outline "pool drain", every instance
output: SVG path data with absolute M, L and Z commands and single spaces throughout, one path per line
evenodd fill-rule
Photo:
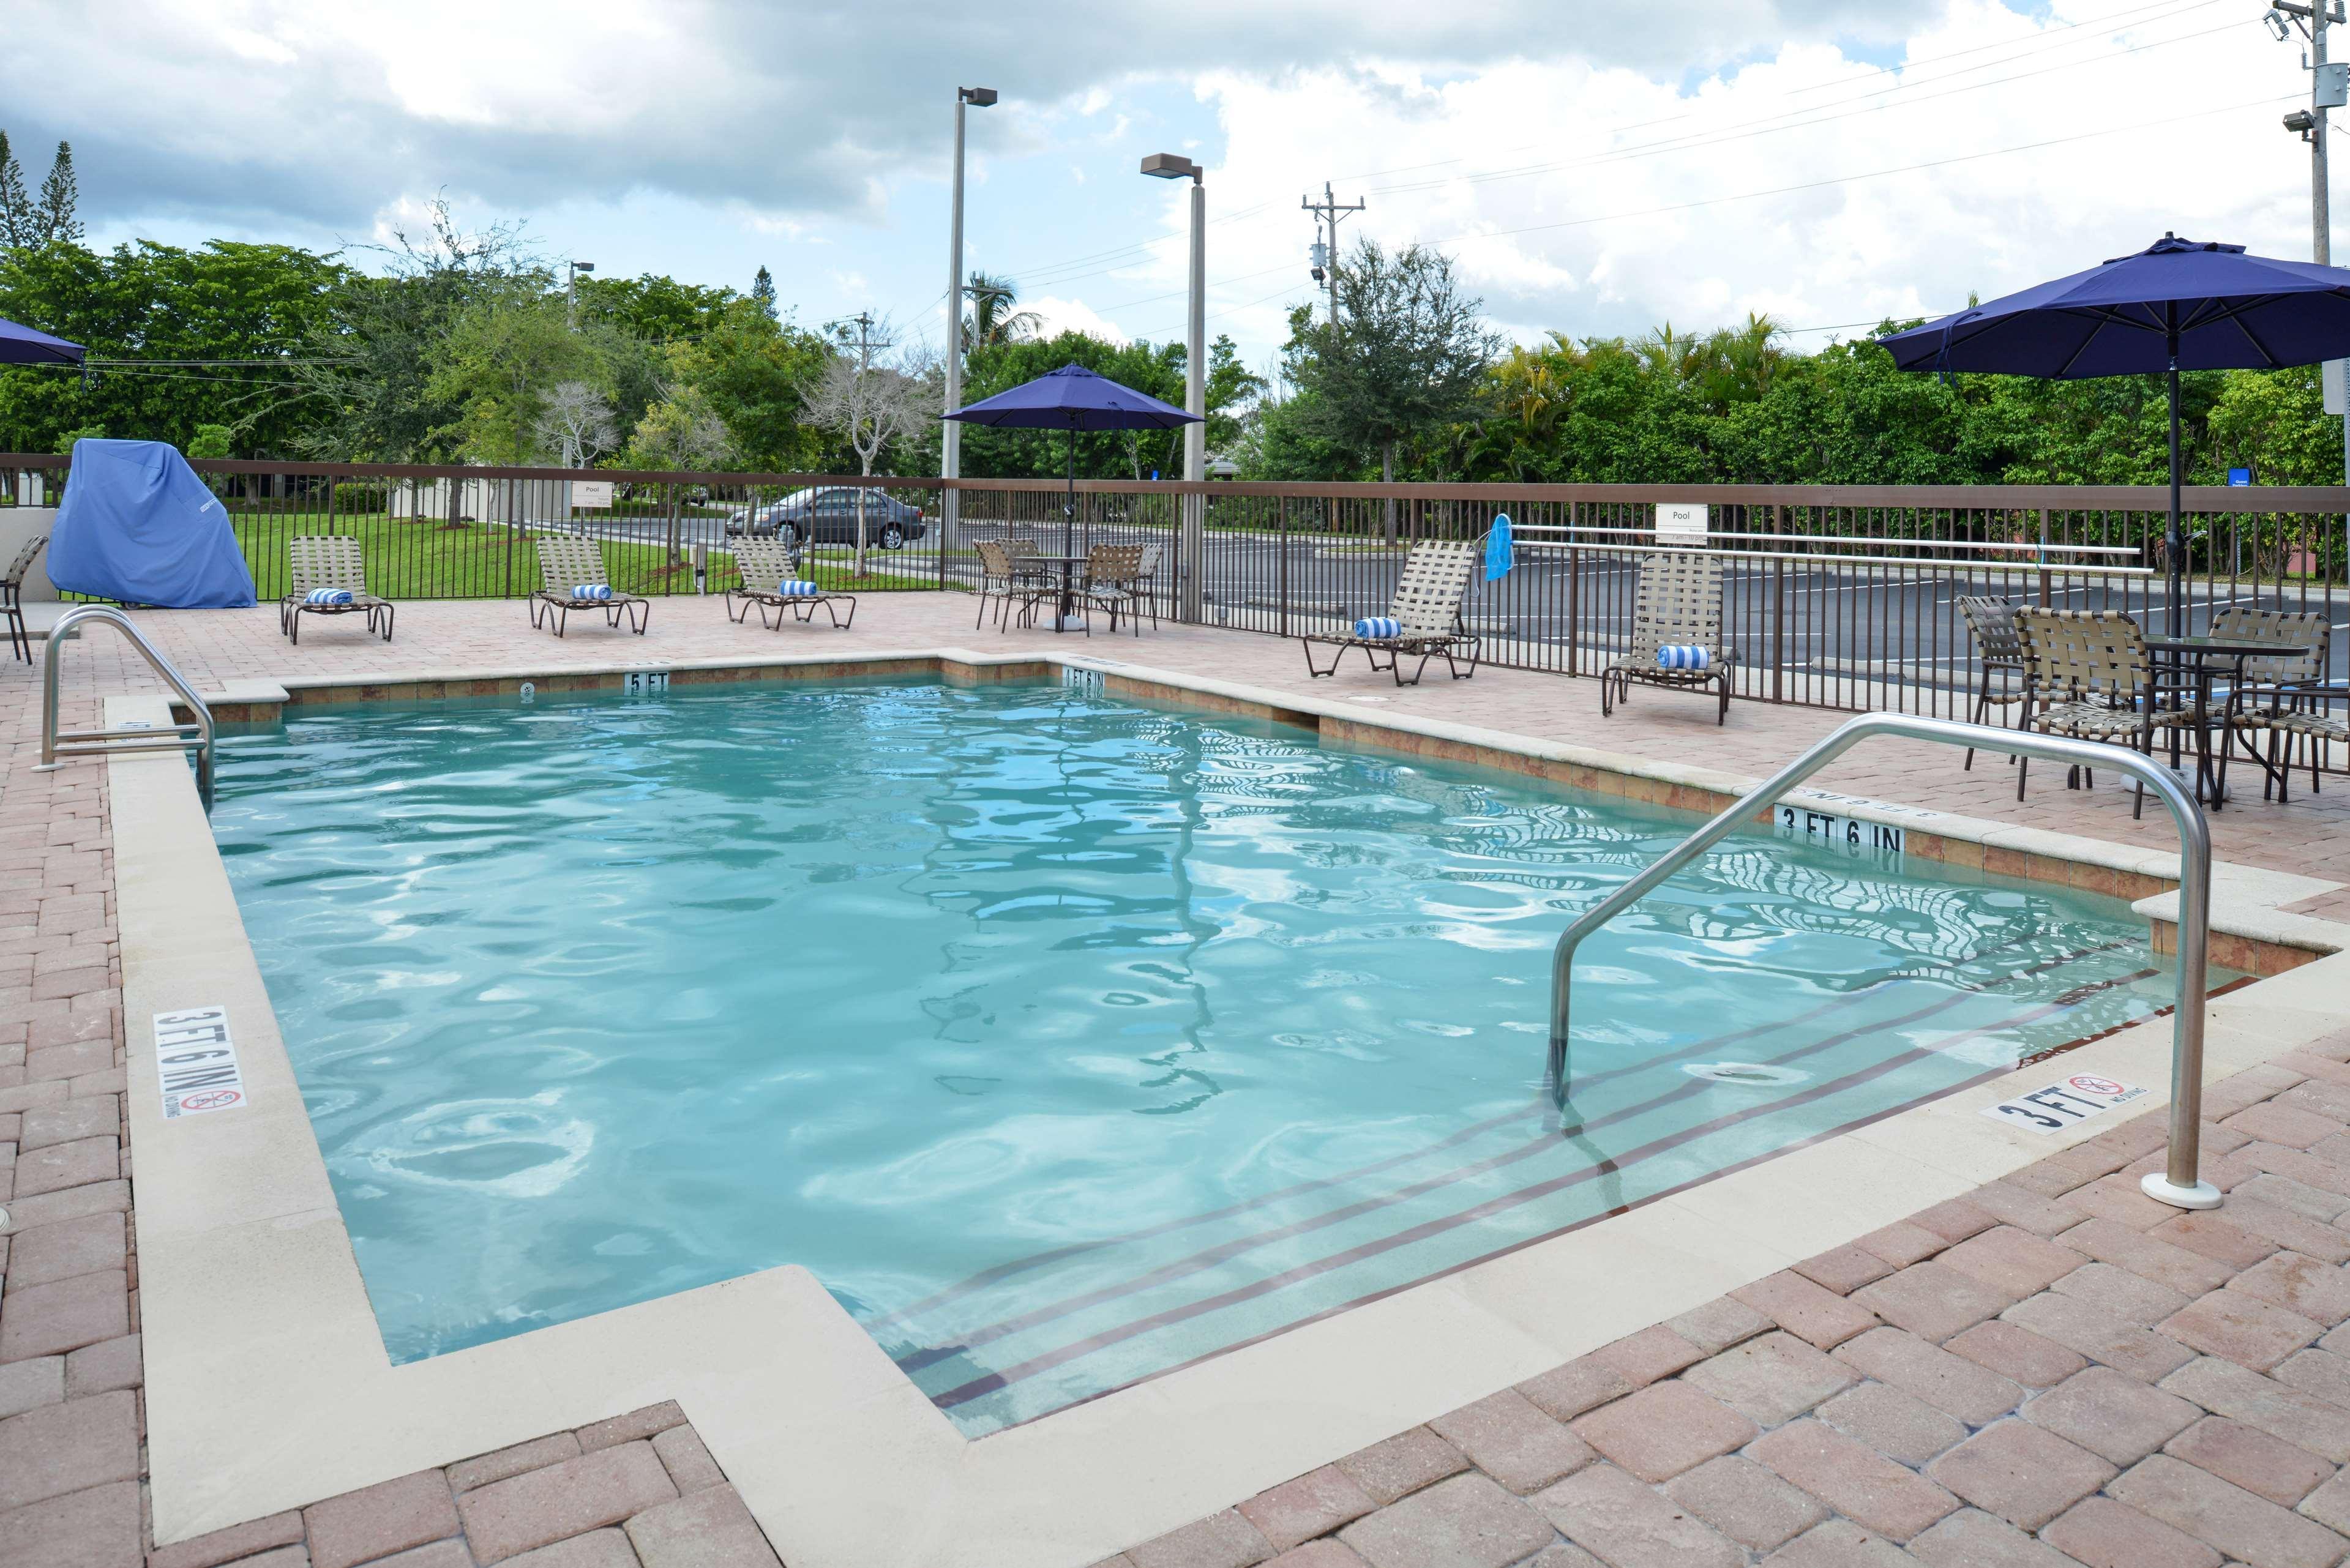
M 1726 1061 L 1714 1063 L 1683 1064 L 1681 1070 L 1690 1076 L 1712 1082 L 1757 1086 L 1776 1086 L 1804 1082 L 1810 1075 L 1790 1068 L 1757 1064 Z

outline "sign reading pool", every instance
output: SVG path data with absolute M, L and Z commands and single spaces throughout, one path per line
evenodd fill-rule
M 390 1354 L 408 1361 L 783 1264 L 805 1264 L 964 1432 L 988 1433 L 1612 1214 L 1692 1181 L 2001 1074 L 2032 1055 L 2154 1013 L 2171 990 L 2141 922 L 2121 902 L 1756 831 L 1731 838 L 1583 945 L 1565 1121 L 1544 1087 L 1552 946 L 1567 923 L 1684 836 L 1698 818 L 1466 765 L 1323 745 L 1308 729 L 1142 705 L 1060 680 L 957 689 L 932 682 L 805 683 L 292 711 L 284 726 L 227 739 L 214 827 Z

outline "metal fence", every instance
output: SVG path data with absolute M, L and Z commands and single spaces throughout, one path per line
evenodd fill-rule
M 1067 528 L 1075 550 L 1117 542 L 1151 545 L 1161 614 L 1173 614 L 1190 583 L 1203 622 L 1284 637 L 1341 626 L 1387 606 L 1409 545 L 1419 539 L 1478 539 L 1506 512 L 1519 538 L 1515 569 L 1471 589 L 1465 614 L 1493 663 L 1565 674 L 1594 674 L 1627 643 L 1640 560 L 1660 547 L 1704 548 L 1725 557 L 1725 618 L 1741 699 L 1966 717 L 1976 663 L 1957 599 L 1976 593 L 2063 607 L 2118 609 L 2159 627 L 2169 613 L 2163 548 L 2168 493 L 2155 486 L 1900 487 L 1409 485 L 1080 481 Z M 601 540 L 614 583 L 650 595 L 721 591 L 733 581 L 728 543 L 740 530 L 799 532 L 813 576 L 846 577 L 851 567 L 854 496 L 866 494 L 868 552 L 860 591 L 970 588 L 978 579 L 977 542 L 1012 536 L 1060 545 L 1066 486 L 1054 480 L 859 479 L 841 476 L 197 462 L 224 499 L 265 598 L 285 590 L 287 540 L 302 533 L 349 533 L 362 539 L 371 588 L 390 597 L 507 597 L 539 587 L 534 539 L 558 531 Z M 2333 628 L 2331 675 L 2350 671 L 2345 550 L 2350 487 L 2189 488 L 2184 494 L 2188 559 L 2178 616 L 2191 631 L 2230 604 L 2325 612 Z M 5 501 L 57 493 L 65 458 L 0 454 Z M 1659 535 L 1659 509 L 1703 507 L 1703 536 Z M 1182 526 L 1193 495 L 1199 525 Z

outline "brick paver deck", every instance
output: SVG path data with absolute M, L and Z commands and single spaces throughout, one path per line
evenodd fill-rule
M 2230 1193 L 2217 1215 L 2178 1215 L 2136 1192 L 2162 1130 L 2143 1117 L 2059 1156 L 1122 1553 L 1116 1568 L 1278 1563 L 1293 1568 L 1640 1564 L 2210 1565 L 2327 1568 L 2350 1543 L 2350 1028 L 2323 1045 L 2211 1086 L 2207 1174 Z M 467 1568 L 496 1563 L 549 1568 L 774 1563 L 757 1527 L 675 1406 L 656 1407 L 155 1550 L 147 1539 L 133 1161 L 122 1115 L 125 1045 L 104 769 L 91 763 L 36 774 L 37 684 L 24 665 L 0 667 L 0 1568 Z M 853 632 L 732 627 L 710 600 L 656 604 L 651 636 L 532 636 L 519 604 L 407 605 L 394 646 L 315 627 L 299 650 L 277 639 L 273 610 L 140 617 L 202 688 L 233 679 L 706 658 L 778 648 L 1055 645 L 1048 634 L 972 632 L 965 597 L 868 597 Z M 1758 774 L 1835 723 L 1835 714 L 1740 704 L 1719 731 L 1700 705 L 1657 694 L 1602 725 L 1592 683 L 1501 671 L 1401 691 L 1356 672 L 1311 691 L 1379 699 L 1382 707 Z M 2159 846 L 2168 826 L 2131 823 L 2126 795 L 2040 785 L 2018 817 L 2002 765 L 1960 774 L 1941 753 L 1889 746 L 1822 777 L 1849 792 Z M 2223 857 L 2350 882 L 2350 787 L 2275 807 L 2249 803 L 2214 820 Z M 1294 648 L 1263 637 L 1170 628 L 1139 642 L 1094 638 L 1090 652 L 1284 690 L 1309 690 Z M 144 670 L 99 637 L 69 653 L 68 722 L 94 721 L 96 695 L 155 689 Z M 2312 913 L 2350 915 L 2350 894 L 2310 900 Z

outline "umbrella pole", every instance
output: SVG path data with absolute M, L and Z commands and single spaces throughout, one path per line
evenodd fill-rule
M 1075 438 L 1076 431 L 1076 419 L 1072 414 L 1067 441 L 1067 492 L 1065 504 L 1062 551 L 1063 579 L 1060 607 L 1061 620 L 1055 630 L 1066 629 L 1066 622 L 1073 613 L 1071 589 L 1072 569 L 1071 553 L 1075 508 Z
M 2183 636 L 2184 608 L 2182 602 L 2185 546 L 2181 517 L 2180 398 L 2178 361 L 2178 334 L 2175 322 L 2168 333 L 2168 372 L 2169 493 L 2166 543 L 2168 601 L 2166 622 L 2170 637 Z

